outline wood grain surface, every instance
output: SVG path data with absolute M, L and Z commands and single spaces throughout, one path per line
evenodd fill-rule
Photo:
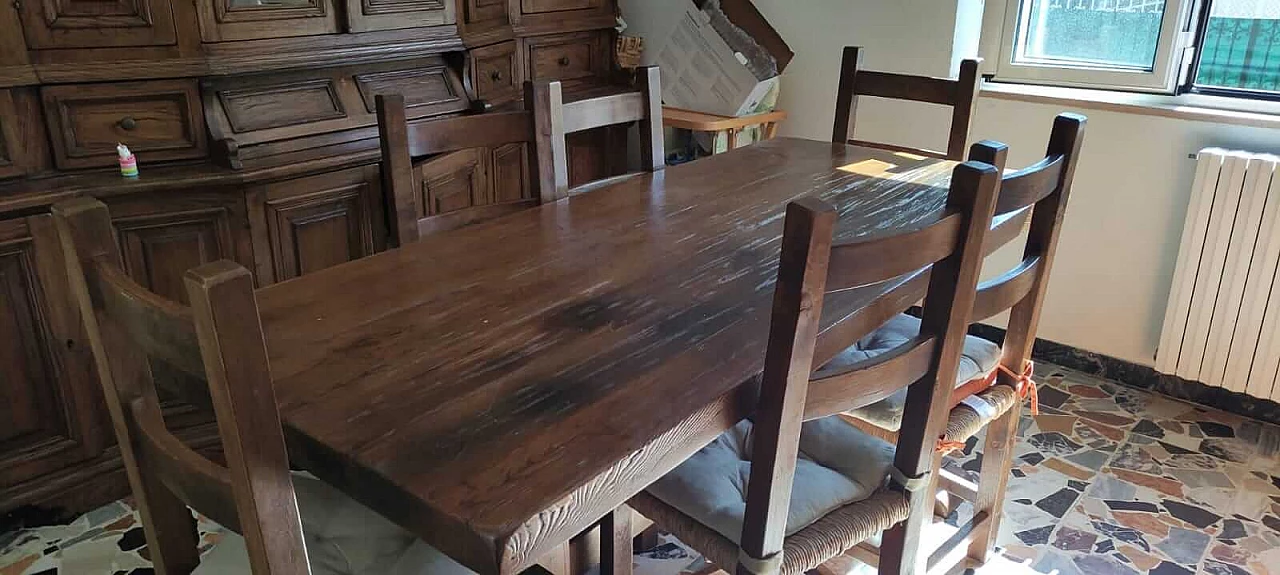
M 822 142 L 780 138 L 613 185 L 268 287 L 257 292 L 280 408 L 295 461 L 482 573 L 514 573 L 591 525 L 741 418 L 763 364 L 785 204 L 800 197 L 820 197 L 840 213 L 836 240 L 882 234 L 893 228 L 920 227 L 940 219 L 953 162 L 902 157 L 889 152 Z M 927 283 L 918 275 L 827 295 L 822 326 L 865 310 L 884 317 L 884 300 L 905 309 L 923 295 Z

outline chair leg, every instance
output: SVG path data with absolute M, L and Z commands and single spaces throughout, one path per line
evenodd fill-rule
M 924 575 L 928 569 L 928 559 L 933 550 L 926 545 L 924 539 L 925 531 L 933 521 L 935 497 L 938 487 L 938 471 L 942 455 L 935 453 L 928 484 L 916 491 L 910 493 L 910 513 L 905 521 L 894 526 L 884 533 L 880 550 L 879 575 Z
M 1021 403 L 1015 405 L 988 425 L 984 446 L 983 459 L 980 470 L 977 496 L 973 502 L 975 516 L 985 509 L 989 515 L 989 520 L 975 532 L 969 551 L 969 557 L 981 563 L 986 563 L 994 548 L 998 536 L 1004 498 L 1011 469 L 1014 443 L 1021 412 Z
M 150 558 L 158 575 L 184 575 L 194 570 L 200 562 L 198 533 L 195 520 L 188 507 L 155 478 L 139 472 L 135 477 L 135 501 L 143 526 Z
M 633 536 L 631 526 L 632 509 L 625 504 L 620 506 L 600 521 L 601 533 L 601 575 L 632 575 L 632 544 Z

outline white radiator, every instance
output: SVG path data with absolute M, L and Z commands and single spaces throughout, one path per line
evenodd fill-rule
M 1280 400 L 1280 381 L 1276 380 L 1280 357 L 1280 276 L 1276 275 L 1280 252 L 1280 177 L 1277 156 L 1211 148 L 1199 151 L 1195 179 L 1156 360 L 1157 371 L 1262 398 Z

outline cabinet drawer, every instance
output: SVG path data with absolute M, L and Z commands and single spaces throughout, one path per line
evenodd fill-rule
M 604 4 L 604 0 L 521 0 L 521 6 L 522 12 L 528 14 L 573 10 L 594 9 L 598 9 Z
M 64 169 L 107 166 L 117 163 L 116 144 L 122 141 L 135 152 L 140 162 L 148 162 L 202 157 L 207 149 L 202 119 L 202 108 L 195 80 L 172 80 L 88 85 L 49 86 L 42 89 L 42 97 L 58 168 Z
M 526 38 L 527 60 L 532 80 L 569 80 L 604 75 L 608 69 L 608 57 L 605 49 L 604 34 L 592 32 L 586 32 Z
M 524 77 L 522 62 L 518 56 L 516 42 L 512 41 L 470 50 L 472 61 L 471 72 L 471 82 L 477 99 L 485 100 L 492 104 L 514 99 L 519 93 Z

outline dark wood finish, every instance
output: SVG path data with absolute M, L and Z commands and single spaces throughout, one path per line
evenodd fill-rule
M 169 45 L 176 43 L 176 30 L 169 0 L 113 0 L 106 2 L 82 0 L 43 0 L 20 3 L 23 26 L 28 45 L 34 49 L 96 48 Z
M 236 0 L 203 0 L 196 3 L 201 37 L 204 42 L 217 42 L 325 34 L 332 34 L 339 31 L 339 13 L 334 0 L 317 0 L 261 5 L 241 2 L 238 6 Z
M 941 218 L 952 163 L 910 160 L 873 150 L 782 138 L 652 174 L 642 174 L 603 192 L 515 213 L 491 224 L 471 226 L 258 291 L 277 395 L 294 461 L 482 573 L 515 573 L 589 527 L 746 415 L 749 392 L 739 386 L 762 371 L 777 249 L 783 205 L 802 188 L 848 214 L 836 232 L 837 241 L 928 225 Z M 828 294 L 822 330 L 836 317 L 855 317 L 888 301 L 902 302 L 896 314 L 925 295 L 924 283 L 894 282 Z M 872 159 L 894 165 L 891 179 L 839 169 Z
M 347 29 L 352 32 L 365 32 L 369 31 L 437 26 L 455 23 L 455 0 L 346 0 Z
M 150 291 L 178 302 L 187 303 L 183 277 L 188 269 L 225 258 L 246 262 L 253 261 L 247 245 L 249 239 L 242 231 L 248 224 L 242 203 L 232 196 L 213 193 L 199 193 L 194 190 L 180 201 L 161 201 L 157 198 L 123 198 L 110 200 L 115 218 L 112 223 L 122 256 L 123 267 L 132 279 Z
M 968 145 L 968 134 L 975 109 L 981 80 L 978 75 L 979 59 L 962 60 L 958 79 L 936 78 L 862 70 L 863 50 L 858 47 L 846 47 L 843 53 L 832 138 L 832 142 L 849 143 L 954 160 L 963 159 Z M 943 152 L 853 139 L 857 104 L 860 96 L 896 99 L 944 105 L 953 108 L 947 150 Z
M 527 87 L 526 105 L 534 114 L 539 188 L 543 202 L 555 201 L 572 195 L 596 189 L 588 183 L 571 189 L 569 151 L 566 136 L 606 127 L 639 122 L 640 128 L 641 168 L 651 173 L 665 168 L 662 126 L 661 90 L 658 67 L 647 67 L 637 72 L 640 78 L 638 92 L 623 92 L 566 102 L 562 86 L 559 81 L 533 83 Z
M 567 82 L 600 76 L 608 71 L 610 64 L 609 46 L 607 34 L 598 32 L 577 32 L 573 33 L 532 37 L 524 39 L 526 64 L 530 80 L 559 80 Z
M 496 105 L 519 99 L 522 95 L 522 81 L 527 75 L 524 68 L 525 60 L 519 52 L 518 42 L 514 40 L 471 50 L 468 54 L 470 60 L 467 78 L 470 83 L 470 89 L 477 99 Z
M 0 3 L 0 170 L 0 221 L 24 222 L 59 201 L 88 195 L 108 202 L 134 279 L 180 300 L 187 297 L 180 278 L 187 267 L 217 257 L 231 258 L 254 271 L 259 286 L 386 248 L 385 206 L 377 194 L 379 153 L 374 100 L 378 94 L 403 94 L 411 123 L 470 110 L 477 97 L 469 51 L 503 43 L 489 69 L 508 63 L 515 69 L 482 95 L 514 109 L 529 74 L 524 38 L 536 36 L 554 45 L 580 33 L 602 39 L 591 63 L 595 76 L 575 79 L 576 89 L 589 89 L 609 76 L 614 2 L 605 0 L 595 9 L 522 14 L 520 0 L 300 0 L 250 7 L 253 2 L 225 0 L 35 0 Z M 49 455 L 52 451 L 1 447 L 0 514 L 24 504 L 38 504 L 69 517 L 123 496 L 129 486 L 109 434 L 100 434 L 106 446 L 92 456 Z M 476 159 L 488 175 L 482 211 L 441 214 L 431 229 L 448 229 L 536 203 L 529 144 L 512 142 L 488 147 Z M 601 152 L 605 146 L 626 155 L 621 140 L 593 135 L 572 139 L 571 167 L 583 181 L 605 175 L 620 154 Z M 58 390 L 74 384 L 71 372 L 12 366 L 0 367 L 0 396 L 24 396 L 29 389 Z M 52 280 L 30 284 L 45 311 L 33 317 L 24 346 L 37 347 L 38 334 L 60 333 L 58 314 L 74 309 Z M 192 407 L 163 404 L 173 432 L 195 449 L 217 449 L 212 423 Z M 115 168 L 115 142 L 129 143 L 141 162 L 141 178 L 122 179 Z M 53 396 L 59 414 L 106 413 L 100 407 L 83 408 L 67 393 Z M 42 424 L 53 430 L 70 423 L 54 418 Z
M 631 575 L 633 558 L 633 542 L 632 519 L 633 512 L 630 507 L 623 505 L 606 515 L 600 524 L 601 541 L 600 560 L 600 575 Z
M 779 559 L 782 552 L 809 378 L 820 321 L 832 241 L 837 218 L 834 208 L 814 198 L 805 198 L 788 204 L 784 229 L 759 401 L 755 411 L 751 465 L 741 537 L 741 554 L 760 561 Z M 734 571 L 739 575 L 751 575 L 754 569 L 739 562 Z
M 377 165 L 369 165 L 264 185 L 247 192 L 251 228 L 265 237 L 255 238 L 257 277 L 261 285 L 286 280 L 370 255 L 385 245 L 385 235 L 382 229 L 381 190 Z
M 1021 373 L 1030 359 L 1046 289 L 1084 135 L 1086 117 L 1065 112 L 1055 118 L 1044 160 L 1003 178 L 1000 206 L 1008 210 L 1032 209 L 1031 224 L 1026 240 L 1022 262 L 1014 270 L 981 286 L 979 298 L 988 297 L 993 303 L 984 313 L 992 312 L 997 305 L 1012 304 L 1003 346 L 1002 365 L 1014 373 Z M 975 512 L 985 512 L 991 519 L 976 529 L 969 550 L 970 557 L 985 563 L 993 550 L 1000 523 L 1020 409 L 1016 407 L 988 425 L 983 462 L 980 470 L 977 496 L 974 501 Z M 1003 145 L 981 141 L 974 146 L 970 156 L 1003 167 L 1007 152 Z M 1003 372 L 997 382 L 1006 385 L 1018 385 Z
M 32 88 L 15 88 L 0 91 L 0 180 L 39 171 L 47 162 L 44 146 L 31 143 L 44 141 L 43 129 L 40 125 L 39 100 Z
M 377 102 L 383 161 L 383 181 L 387 191 L 392 234 L 401 246 L 417 241 L 422 236 L 485 221 L 536 205 L 529 183 L 529 155 L 533 138 L 533 119 L 529 112 L 504 112 L 407 124 L 403 98 L 396 96 L 379 96 Z M 433 157 L 414 166 L 413 157 Z
M 414 119 L 460 112 L 471 105 L 460 80 L 447 67 L 440 57 L 365 66 L 347 67 L 205 81 L 204 88 L 210 130 L 215 140 L 234 140 L 238 149 L 238 156 L 247 161 L 317 147 L 334 145 L 327 133 L 371 127 L 376 124 L 375 97 L 381 94 L 406 94 L 407 118 Z
M 938 337 L 938 349 L 929 376 L 909 387 L 894 462 L 895 467 L 908 478 L 927 478 L 927 487 L 908 492 L 911 508 L 907 521 L 885 532 L 880 567 L 882 573 L 923 573 L 927 571 L 927 558 L 923 540 L 924 531 L 933 520 L 933 503 L 940 457 L 935 451 L 937 439 L 942 436 L 951 406 L 950 398 L 963 347 L 982 263 L 985 256 L 984 245 L 992 221 L 1000 177 L 998 169 L 988 164 L 969 162 L 957 168 L 952 180 L 952 193 L 947 206 L 965 213 L 956 252 L 932 266 L 928 295 L 925 301 L 920 333 Z
M 6 423 L 0 433 L 0 486 L 5 490 L 90 460 L 102 454 L 109 444 L 103 436 L 106 424 L 98 408 L 98 389 L 77 316 L 73 309 L 61 253 L 50 216 L 40 215 L 0 221 L 0 373 L 5 373 L 5 400 L 0 416 Z
M 83 198 L 56 205 L 54 211 L 73 288 L 86 325 L 136 504 L 143 521 L 151 558 L 159 572 L 188 572 L 199 563 L 198 538 L 187 504 L 243 534 L 254 573 L 309 573 L 306 555 L 270 374 L 249 271 L 229 261 L 218 262 L 189 271 L 186 281 L 192 308 L 181 307 L 157 296 L 128 279 L 121 265 L 105 204 Z M 182 444 L 165 426 L 147 358 L 155 355 L 170 356 L 207 379 L 207 393 L 218 420 L 227 467 L 219 466 Z
M 195 82 L 190 80 L 168 80 L 85 86 L 50 86 L 42 89 L 45 113 L 52 139 L 56 165 L 63 169 L 117 165 L 116 143 L 126 143 L 142 162 L 195 158 L 205 155 L 207 147 L 202 121 L 202 106 Z
M 606 4 L 603 0 L 520 0 L 521 11 L 525 14 L 574 10 L 597 9 Z

